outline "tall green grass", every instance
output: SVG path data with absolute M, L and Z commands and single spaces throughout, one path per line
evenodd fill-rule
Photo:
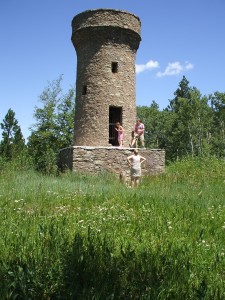
M 97 176 L 73 174 L 68 172 L 57 177 L 46 177 L 31 171 L 2 171 L 0 178 L 0 215 L 1 219 L 0 232 L 0 299 L 172 299 L 225 299 L 225 164 L 224 160 L 211 159 L 178 161 L 167 167 L 165 174 L 143 178 L 139 189 L 132 189 L 122 184 L 115 178 L 103 173 Z

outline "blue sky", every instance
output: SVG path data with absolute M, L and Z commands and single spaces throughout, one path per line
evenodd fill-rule
M 225 92 L 225 40 L 224 36 L 225 20 L 225 0 L 190 0 L 186 1 L 176 0 L 68 0 L 0 0 L 0 121 L 1 123 L 10 107 L 15 113 L 24 137 L 28 137 L 30 133 L 29 129 L 35 122 L 33 115 L 35 106 L 40 107 L 39 96 L 48 84 L 63 74 L 63 89 L 66 93 L 69 88 L 75 86 L 76 74 L 76 54 L 71 41 L 71 21 L 76 14 L 88 9 L 109 8 L 125 10 L 138 16 L 141 21 L 141 34 L 142 40 L 136 56 L 136 105 L 151 105 L 152 99 L 156 101 L 161 109 L 166 108 L 184 74 L 190 85 L 198 88 L 202 95 L 208 95 L 216 91 Z

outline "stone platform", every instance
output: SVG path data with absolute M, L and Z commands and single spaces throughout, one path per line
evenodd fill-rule
M 80 146 L 73 146 L 67 148 L 61 149 L 59 155 L 59 165 L 61 170 L 69 169 L 76 172 L 83 173 L 88 173 L 97 174 L 106 171 L 117 174 L 119 176 L 124 178 L 129 177 L 130 173 L 130 169 L 127 162 L 127 157 L 132 154 L 134 149 L 130 148 L 122 147 L 124 148 L 116 147 L 102 147 Z M 139 151 L 140 155 L 146 158 L 146 161 L 142 165 L 142 175 L 155 175 L 163 173 L 165 170 L 165 151 L 161 149 L 152 149 L 140 148 Z

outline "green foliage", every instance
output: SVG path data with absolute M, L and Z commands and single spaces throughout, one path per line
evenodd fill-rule
M 170 100 L 170 105 L 162 111 L 159 111 L 157 103 L 154 100 L 150 107 L 142 106 L 137 107 L 138 116 L 142 119 L 145 125 L 146 132 L 145 136 L 146 142 L 146 146 L 150 148 L 160 148 L 165 149 L 166 155 L 166 161 L 172 161 L 189 156 L 206 156 L 215 155 L 218 157 L 224 157 L 225 155 L 225 101 L 225 93 L 216 92 L 208 97 L 202 96 L 197 88 L 189 86 L 188 80 L 183 76 L 178 88 L 174 94 L 174 99 Z
M 189 86 L 189 82 L 184 75 L 183 77 L 179 84 L 179 88 L 174 92 L 175 98 L 171 100 L 170 99 L 170 103 L 167 109 L 170 110 L 175 111 L 173 112 L 178 112 L 180 107 L 179 98 L 183 98 L 188 99 L 190 98 L 190 94 L 191 88 Z
M 3 131 L 2 134 L 2 138 L 3 138 L 0 144 L 0 155 L 4 157 L 5 159 L 10 161 L 11 160 L 17 156 L 24 150 L 25 146 L 25 142 L 19 125 L 18 126 L 18 122 L 15 118 L 15 114 L 13 110 L 9 109 L 2 123 L 0 124 Z
M 30 171 L 13 172 L 6 169 L 0 174 L 0 212 L 1 216 L 0 231 L 0 299 L 171 299 L 175 300 L 186 299 L 225 299 L 224 278 L 225 259 L 224 248 L 224 212 L 224 187 L 225 161 L 210 157 L 208 158 L 180 160 L 168 166 L 164 175 L 143 178 L 139 190 L 131 189 L 119 183 L 115 178 L 101 174 L 97 176 L 75 174 L 68 172 L 56 177 L 49 177 Z
M 215 153 L 216 154 L 220 157 L 224 157 L 225 155 L 225 93 L 223 93 L 215 92 L 214 94 L 209 96 L 209 98 L 213 112 L 213 127 L 211 131 L 210 137 L 209 137 L 213 146 Z
M 58 110 L 56 121 L 57 127 L 57 134 L 59 138 L 60 136 L 59 140 L 60 146 L 59 144 L 60 149 L 73 145 L 74 127 L 75 104 L 75 93 L 74 89 L 70 89 L 67 94 L 63 95 L 61 101 L 58 106 L 57 110 Z
M 212 126 L 212 113 L 207 103 L 207 98 L 205 97 L 201 98 L 200 92 L 195 88 L 189 91 L 189 99 L 185 98 L 178 98 L 177 101 L 179 108 L 176 113 L 176 117 L 173 124 L 171 133 L 173 136 L 174 149 L 173 151 L 176 157 L 183 157 L 186 155 L 196 156 L 203 155 L 207 155 L 208 149 L 210 149 L 204 146 L 209 143 L 208 137 L 210 130 Z
M 225 156 L 225 93 L 216 92 L 208 96 L 202 96 L 197 88 L 189 86 L 189 82 L 184 75 L 174 94 L 174 98 L 170 100 L 167 108 L 160 112 L 158 104 L 154 101 L 149 107 L 145 106 L 137 106 L 137 115 L 142 120 L 145 125 L 145 146 L 148 148 L 158 148 L 165 149 L 167 163 L 179 159 L 191 156 L 205 157 L 213 155 L 224 158 Z M 75 102 L 75 92 L 73 88 L 63 95 L 61 86 L 62 80 L 62 75 L 57 79 L 49 83 L 40 96 L 41 107 L 35 107 L 34 115 L 36 122 L 31 129 L 31 134 L 28 140 L 28 151 L 27 153 L 21 130 L 15 117 L 15 114 L 10 108 L 1 125 L 3 138 L 0 144 L 0 169 L 6 161 L 12 161 L 16 168 L 18 163 L 20 164 L 21 158 L 25 156 L 31 165 L 34 165 L 35 169 L 47 174 L 57 174 L 57 168 L 58 154 L 60 149 L 73 145 Z
M 72 145 L 73 137 L 73 125 L 75 101 L 74 90 L 70 89 L 68 93 L 64 95 L 61 88 L 62 76 L 58 79 L 49 83 L 40 96 L 40 100 L 42 104 L 42 108 L 35 107 L 35 111 L 34 116 L 37 122 L 33 127 L 31 135 L 28 142 L 29 153 L 33 159 L 34 163 L 36 169 L 47 174 L 55 174 L 57 170 L 57 157 L 59 149 Z
M 142 121 L 145 125 L 146 130 L 145 131 L 145 146 L 149 148 L 158 148 L 160 143 L 161 133 L 162 115 L 159 110 L 157 103 L 153 101 L 153 102 L 150 107 L 144 106 L 137 106 L 137 115 L 140 116 Z

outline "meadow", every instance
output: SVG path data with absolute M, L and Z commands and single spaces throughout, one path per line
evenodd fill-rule
M 225 299 L 225 161 L 212 158 L 204 159 L 188 159 L 174 163 L 166 167 L 166 172 L 161 175 L 142 178 L 139 189 L 131 189 L 114 177 L 105 173 L 94 176 L 67 172 L 58 176 L 43 176 L 31 170 L 14 170 L 10 168 L 0 170 L 0 299 L 139 299 L 175 299 Z

